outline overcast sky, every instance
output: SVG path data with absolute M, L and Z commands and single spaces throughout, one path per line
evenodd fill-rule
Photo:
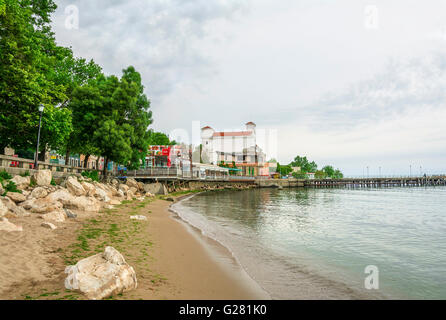
M 200 121 L 201 126 L 209 125 L 218 130 L 243 128 L 244 123 L 252 121 L 267 132 L 277 132 L 277 149 L 262 146 L 282 163 L 289 163 L 295 155 L 305 155 L 320 165 L 332 164 L 350 175 L 361 175 L 369 169 L 369 174 L 377 175 L 381 166 L 381 174 L 404 174 L 424 172 L 446 172 L 446 1 L 402 1 L 242 0 L 238 1 L 208 0 L 76 0 L 55 0 L 59 7 L 53 18 L 53 24 L 59 44 L 72 47 L 76 55 L 94 60 L 103 67 L 105 73 L 119 75 L 126 66 L 133 65 L 142 75 L 147 94 L 151 100 L 154 119 L 154 129 L 168 133 L 176 129 L 192 130 L 192 121 Z M 77 9 L 79 20 L 78 29 L 73 18 Z

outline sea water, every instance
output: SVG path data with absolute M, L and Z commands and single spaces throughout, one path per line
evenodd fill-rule
M 235 258 L 251 277 L 256 281 L 275 299 L 358 299 L 380 299 L 385 298 L 406 299 L 446 299 L 446 187 L 401 188 L 351 189 L 344 188 L 322 189 L 255 189 L 243 191 L 223 191 L 203 193 L 175 204 L 173 208 L 182 218 L 199 229 L 206 235 L 218 241 L 229 249 Z

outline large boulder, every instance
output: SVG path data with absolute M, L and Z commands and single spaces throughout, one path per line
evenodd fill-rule
M 1 183 L 0 184 L 0 196 L 4 194 L 5 193 L 5 189 L 3 187 Z
M 126 194 L 129 189 L 129 186 L 128 186 L 124 184 L 120 184 L 118 188 L 120 190 L 125 194 Z
M 87 194 L 87 193 L 84 188 L 81 184 L 77 179 L 77 178 L 73 176 L 69 176 L 66 181 L 66 187 L 70 193 L 71 193 L 76 196 L 83 196 Z
M 144 183 L 140 182 L 136 183 L 138 184 L 138 189 L 139 191 L 143 191 L 144 189 Z
M 33 174 L 32 179 L 33 182 L 38 186 L 49 186 L 51 185 L 52 177 L 52 172 L 49 170 L 38 170 L 37 172 Z
M 8 212 L 9 210 L 7 206 L 2 202 L 4 201 L 0 201 L 0 218 L 4 217 Z
M 19 190 L 23 190 L 27 188 L 30 184 L 31 183 L 31 179 L 28 175 L 28 177 L 24 177 L 17 175 L 13 177 L 14 178 L 10 180 L 13 182 L 14 182 Z
M 71 202 L 75 197 L 65 189 L 59 189 L 54 192 L 50 193 L 46 198 L 47 199 L 50 201 L 56 201 L 60 202 L 65 205 L 66 204 Z
M 45 188 L 41 187 L 37 187 L 31 192 L 30 197 L 33 198 L 38 199 L 46 197 L 48 195 L 48 191 Z
M 168 190 L 167 189 L 163 184 L 159 183 L 152 183 L 150 184 L 145 184 L 144 186 L 144 190 L 146 193 L 148 192 L 155 195 L 166 195 L 168 194 Z
M 111 199 L 107 193 L 107 192 L 100 188 L 98 188 L 96 189 L 96 193 L 95 195 L 98 200 L 99 198 L 99 200 L 107 203 L 110 202 Z
M 82 182 L 81 184 L 85 191 L 88 196 L 94 196 L 96 192 L 96 189 L 94 185 L 88 182 Z
M 69 201 L 68 200 L 65 204 L 64 202 L 64 207 L 70 209 L 75 209 L 88 212 L 99 212 L 101 208 L 101 205 L 99 201 L 93 197 L 90 197 L 82 196 L 80 197 L 75 197 Z
M 65 287 L 69 290 L 78 290 L 87 296 L 88 299 L 97 300 L 103 299 L 115 295 L 132 290 L 137 288 L 137 281 L 136 274 L 133 268 L 127 264 L 123 256 L 117 250 L 112 247 L 106 247 L 104 252 L 87 258 L 80 261 L 74 266 L 69 266 L 64 270 L 68 275 L 65 281 Z
M 9 209 L 10 213 L 11 214 L 16 217 L 25 217 L 30 216 L 30 213 L 23 208 L 19 206 L 18 207 L 14 201 L 13 201 L 8 197 L 3 197 L 0 202 Z M 1 217 L 1 213 L 0 215 Z
M 23 194 L 15 192 L 8 192 L 7 195 L 10 199 L 16 203 L 20 203 L 26 201 L 26 197 Z
M 46 221 L 60 222 L 64 222 L 66 219 L 66 215 L 64 210 L 63 209 L 59 209 L 45 214 L 40 217 Z
M 47 198 L 35 199 L 31 199 L 24 202 L 20 204 L 20 206 L 27 210 L 29 210 L 34 213 L 45 214 L 45 213 L 49 213 L 53 211 L 56 211 L 63 208 L 63 206 L 61 202 L 52 200 L 51 198 L 45 197 Z
M 9 222 L 7 218 L 0 218 L 0 231 L 11 232 L 22 232 L 23 230 L 22 226 L 18 226 L 10 222 Z
M 134 188 L 138 189 L 139 188 L 138 183 L 135 179 L 131 178 L 127 178 L 126 185 L 130 188 L 134 187 Z

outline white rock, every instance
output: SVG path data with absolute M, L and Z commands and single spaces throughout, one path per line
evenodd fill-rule
M 49 194 L 46 198 L 51 201 L 56 201 L 60 202 L 65 205 L 67 203 L 71 202 L 75 197 L 65 189 L 59 189 L 54 192 Z
M 23 194 L 14 192 L 9 192 L 8 191 L 7 196 L 16 203 L 18 203 L 26 201 L 26 197 Z
M 53 230 L 57 229 L 57 228 L 54 224 L 47 222 L 45 222 L 41 224 L 42 227 Z
M 33 198 L 38 199 L 46 197 L 48 195 L 48 191 L 46 189 L 41 187 L 37 187 L 31 192 L 30 197 Z
M 17 175 L 18 176 L 14 176 L 12 180 L 11 178 L 11 181 L 14 182 L 19 190 L 22 190 L 26 188 L 30 185 L 31 179 L 28 175 L 28 177 L 24 177 Z
M 72 176 L 69 176 L 66 181 L 66 186 L 69 192 L 74 195 L 77 196 L 83 196 L 87 194 L 87 193 L 83 187 L 79 182 L 76 177 Z
M 94 185 L 90 183 L 86 182 L 82 182 L 81 184 L 84 189 L 86 192 L 88 196 L 94 196 L 96 192 L 96 189 Z
M 8 197 L 5 197 L 1 199 L 3 201 L 0 201 L 1 202 L 7 207 L 14 216 L 19 217 L 25 217 L 30 216 L 30 212 L 26 211 L 24 208 L 17 206 L 15 202 L 13 201 Z M 0 215 L 1 217 L 1 213 Z
M 10 222 L 9 222 L 7 218 L 0 218 L 0 231 L 11 232 L 22 232 L 23 230 L 22 226 L 18 226 Z
M 4 217 L 8 212 L 9 211 L 7 206 L 2 202 L 4 201 L 0 201 L 0 218 Z
M 65 205 L 63 206 L 69 209 L 76 209 L 89 212 L 99 212 L 101 208 L 101 205 L 99 201 L 93 197 L 87 197 L 84 196 L 80 197 L 75 197 L 71 200 L 63 204 Z
M 31 212 L 43 214 L 44 213 L 48 213 L 54 211 L 56 211 L 63 208 L 63 206 L 61 202 L 55 201 L 47 197 L 45 198 L 28 200 L 20 204 L 20 206 L 27 210 L 30 210 Z
M 63 209 L 59 209 L 45 214 L 41 216 L 41 218 L 47 221 L 62 222 L 64 222 L 66 219 L 66 215 L 64 210 Z
M 96 198 L 100 200 L 101 201 L 108 203 L 111 200 L 106 191 L 102 190 L 104 189 L 97 188 L 96 191 L 96 195 L 95 193 Z
M 137 189 L 137 191 L 139 187 L 137 181 L 135 179 L 131 178 L 127 178 L 126 185 L 130 187 L 131 189 L 132 187 Z
M 126 193 L 129 189 L 129 186 L 128 186 L 124 184 L 120 184 L 119 186 L 119 190 L 121 190 L 125 195 Z
M 137 216 L 130 216 L 131 221 L 132 220 L 136 220 L 147 221 L 147 217 L 145 216 L 139 215 L 135 215 Z
M 39 186 L 49 186 L 51 185 L 52 177 L 52 172 L 49 170 L 39 170 L 33 175 L 32 180 Z
M 107 246 L 104 252 L 79 261 L 76 265 L 67 267 L 65 271 L 68 275 L 65 281 L 65 287 L 69 290 L 78 290 L 87 296 L 87 298 L 94 300 L 98 300 L 135 289 L 137 286 L 136 274 L 133 268 L 127 264 L 123 256 L 115 249 Z
M 148 192 L 144 194 L 146 195 L 144 196 L 151 198 L 155 197 L 155 195 L 151 194 L 153 193 Z
M 115 206 L 116 205 L 120 205 L 121 203 L 121 201 L 113 199 L 113 200 L 110 201 L 109 204 Z

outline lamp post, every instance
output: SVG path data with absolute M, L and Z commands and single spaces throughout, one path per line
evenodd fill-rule
M 44 105 L 42 104 L 40 104 L 38 109 L 40 113 L 40 116 L 38 134 L 36 152 L 34 165 L 34 169 L 37 170 L 38 168 L 38 159 L 39 149 L 40 139 L 41 125 L 42 117 L 44 109 Z

